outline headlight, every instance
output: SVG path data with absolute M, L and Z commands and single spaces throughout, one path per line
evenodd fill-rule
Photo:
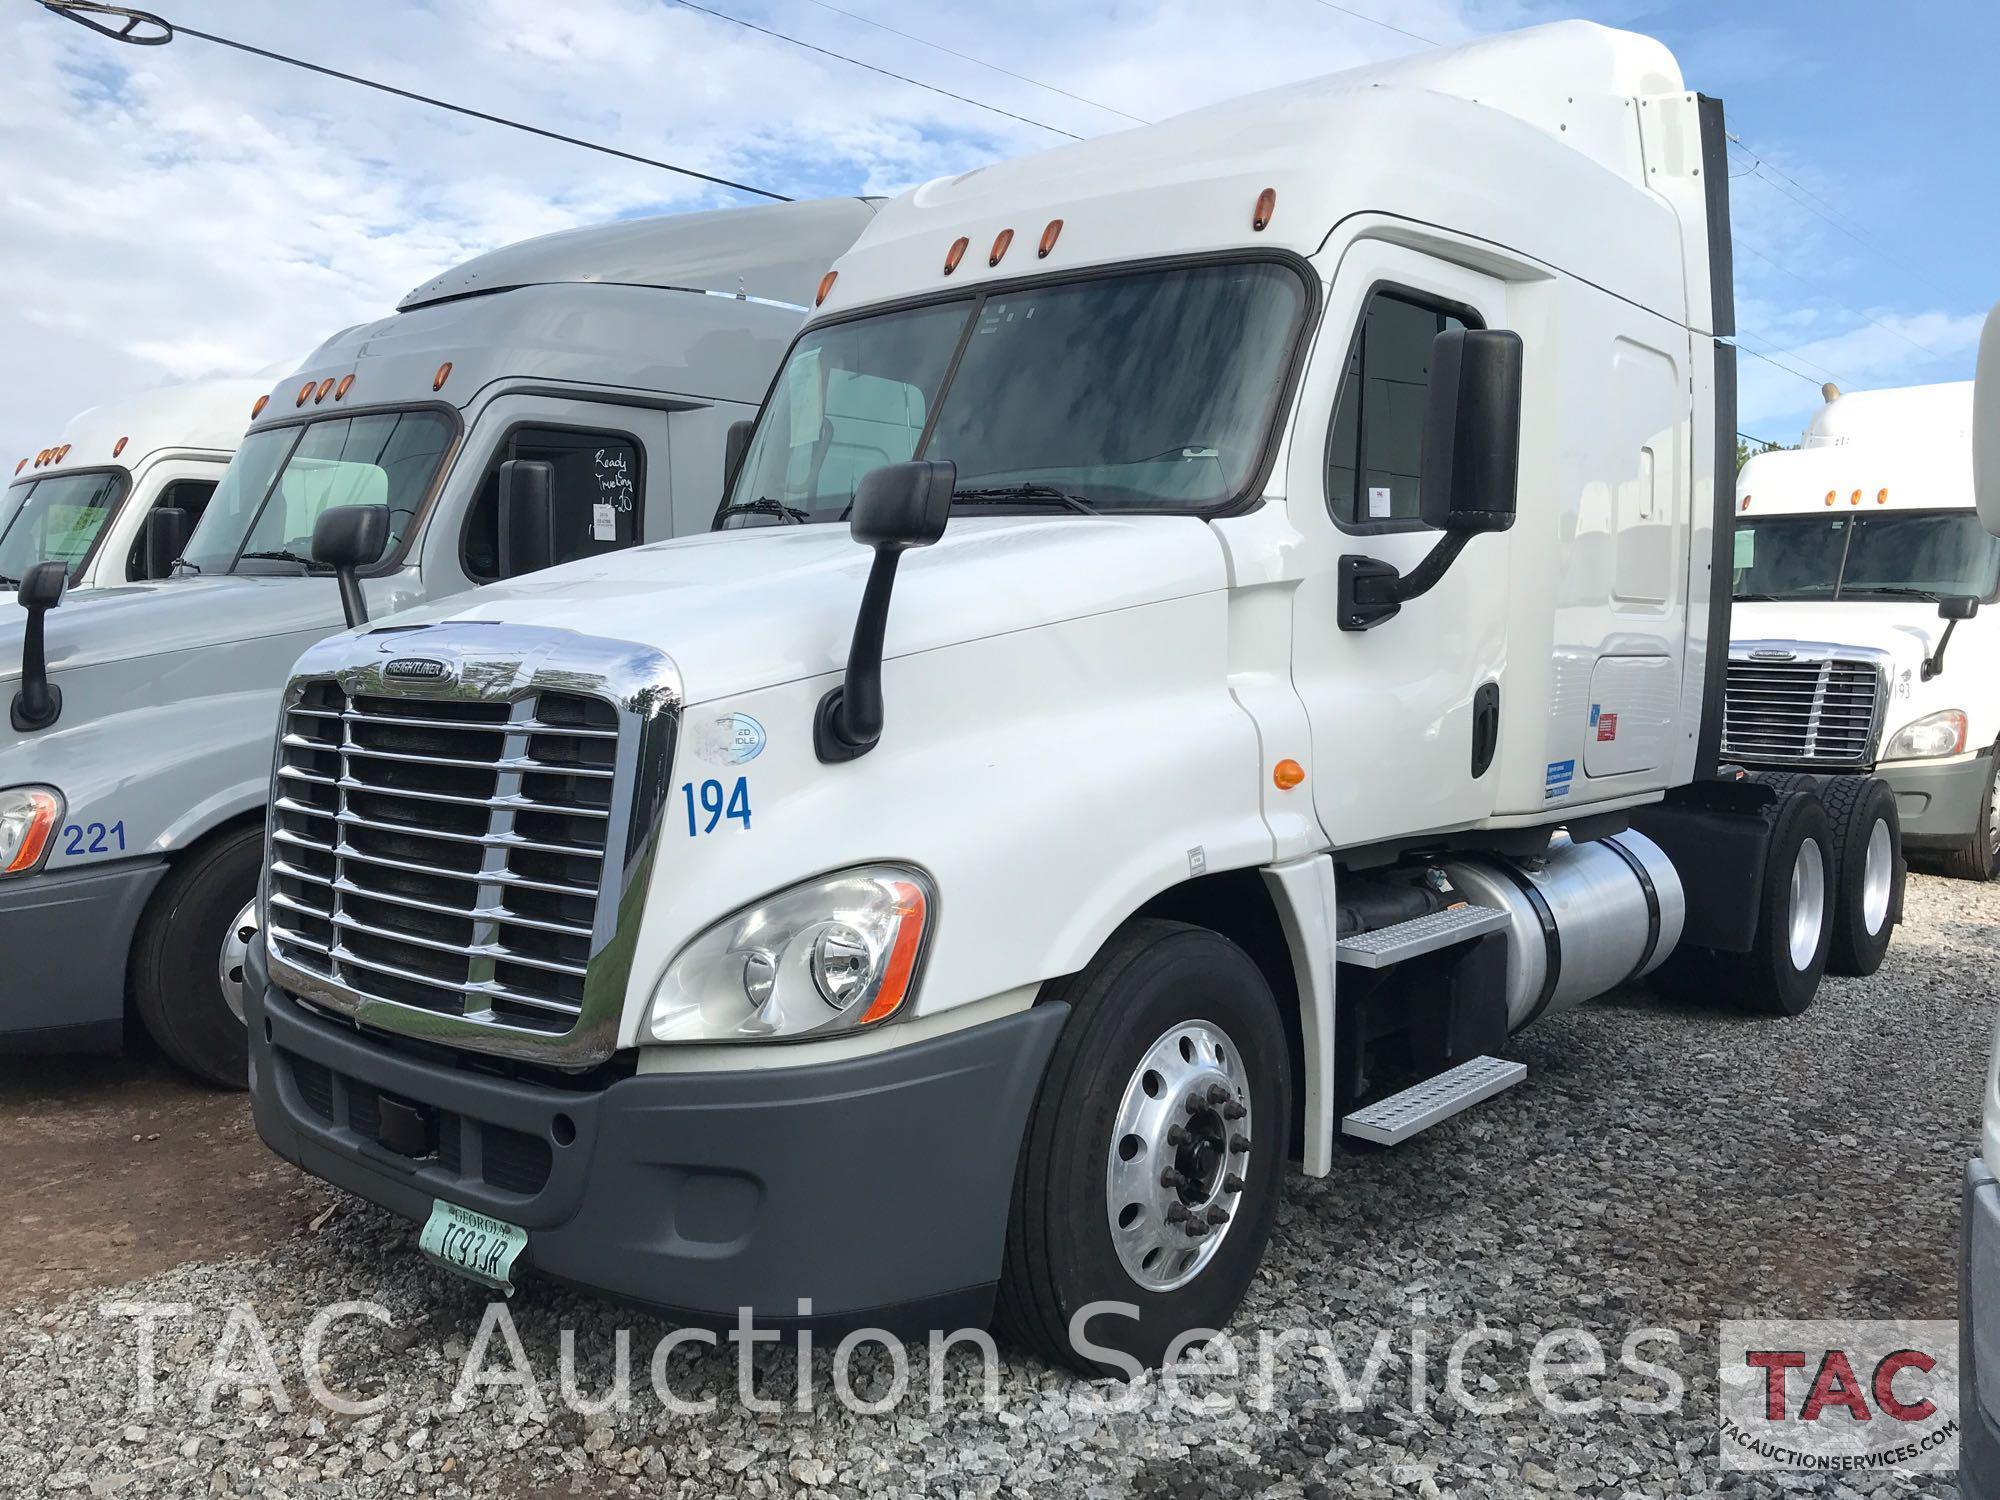
M 31 873 L 39 868 L 53 843 L 55 830 L 61 825 L 65 809 L 64 799 L 53 788 L 29 786 L 0 790 L 0 878 Z
M 1967 719 L 1963 711 L 1952 709 L 1929 714 L 1903 727 L 1890 738 L 1882 754 L 1882 760 L 1943 757 L 1959 753 L 1965 748 L 1967 737 Z
M 914 991 L 936 900 L 926 877 L 899 866 L 872 866 L 819 878 L 756 903 L 701 933 L 672 961 L 655 990 L 645 1027 L 652 1041 L 707 1042 L 808 1038 L 880 1025 L 898 1014 Z

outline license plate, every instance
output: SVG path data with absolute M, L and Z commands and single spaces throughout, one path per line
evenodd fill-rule
M 470 1280 L 510 1295 L 513 1290 L 510 1276 L 514 1261 L 527 1244 L 528 1234 L 523 1228 L 436 1198 L 420 1238 L 420 1249 L 434 1262 Z

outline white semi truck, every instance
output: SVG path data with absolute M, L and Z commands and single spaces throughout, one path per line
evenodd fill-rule
M 1972 382 L 1841 394 L 1832 386 L 1796 448 L 1754 455 L 1738 474 L 1731 577 L 1735 599 L 1723 753 L 1749 766 L 1822 775 L 1843 862 L 1858 858 L 1871 866 L 1850 884 L 1873 894 L 1837 924 L 1836 968 L 1868 973 L 1887 941 L 1897 821 L 1903 846 L 1964 878 L 1987 880 L 2000 873 L 2000 800 L 1995 796 L 1996 743 L 2000 743 L 2000 614 L 1989 609 L 2000 595 L 2000 539 L 1983 530 L 1974 503 L 1971 460 Z
M 173 577 L 63 598 L 61 570 L 27 568 L 18 593 L 33 608 L 0 616 L 0 702 L 12 710 L 0 733 L 0 1051 L 116 1048 L 130 1007 L 174 1059 L 207 1079 L 241 1086 L 246 1074 L 241 995 L 271 772 L 270 726 L 290 665 L 306 646 L 363 612 L 377 615 L 568 560 L 706 528 L 722 483 L 727 433 L 752 413 L 830 264 L 875 213 L 866 199 L 836 199 L 636 220 L 551 235 L 489 253 L 416 289 L 395 315 L 338 333 L 240 415 L 251 425 L 197 526 L 158 547 L 179 560 Z M 313 552 L 317 519 L 357 501 L 376 507 L 382 525 L 345 577 Z
M 191 527 L 204 510 L 250 420 L 252 406 L 269 388 L 268 380 L 215 379 L 162 388 L 95 407 L 70 420 L 55 441 L 19 461 L 0 505 L 0 589 L 15 590 L 30 567 L 52 560 L 66 564 L 69 591 L 141 581 L 164 574 L 172 558 L 148 555 L 148 534 L 171 536 L 149 520 L 157 513 L 181 512 L 181 524 Z
M 1520 1080 L 1508 1034 L 1673 962 L 1715 994 L 1788 1015 L 1812 1002 L 1829 949 L 1827 822 L 1818 796 L 1719 775 L 1735 385 L 1723 116 L 1650 38 L 1569 22 L 1251 96 L 1155 125 L 929 183 L 886 205 L 837 267 L 771 388 L 713 534 L 584 561 L 327 640 L 303 656 L 285 692 L 249 1003 L 255 1119 L 281 1156 L 420 1223 L 435 1258 L 497 1284 L 523 1263 L 694 1321 L 952 1327 L 990 1315 L 1028 1347 L 1090 1369 L 1159 1359 L 1180 1332 L 1226 1325 L 1263 1254 L 1288 1159 L 1325 1176 L 1343 1140 L 1391 1144 Z

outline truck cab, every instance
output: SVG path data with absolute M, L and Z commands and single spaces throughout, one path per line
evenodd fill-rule
M 23 834 L 0 865 L 0 1048 L 115 1047 L 129 1003 L 171 1056 L 207 1079 L 242 1084 L 244 1067 L 240 996 L 271 770 L 271 728 L 289 665 L 308 644 L 344 626 L 340 580 L 312 554 L 317 521 L 342 506 L 385 511 L 385 542 L 354 579 L 363 611 L 374 617 L 570 559 L 592 558 L 707 526 L 721 488 L 727 431 L 752 413 L 828 266 L 874 214 L 868 200 L 844 199 L 638 220 L 549 236 L 485 255 L 416 289 L 392 316 L 333 335 L 299 369 L 239 408 L 249 427 L 167 578 L 48 600 L 0 625 L 0 701 L 36 705 L 0 737 L 0 823 Z M 532 522 L 503 491 L 503 478 L 528 471 L 539 483 Z
M 886 205 L 833 270 L 773 383 L 713 531 L 505 582 L 319 643 L 298 662 L 282 700 L 260 934 L 249 957 L 252 1099 L 262 1138 L 302 1167 L 422 1224 L 425 1253 L 493 1286 L 524 1265 L 698 1322 L 945 1328 L 994 1317 L 1021 1345 L 1090 1371 L 1131 1374 L 1229 1320 L 1271 1236 L 1287 1161 L 1327 1177 L 1345 1144 L 1391 1144 L 1521 1082 L 1508 1034 L 1673 963 L 1702 992 L 1785 1015 L 1810 1005 L 1828 952 L 1826 826 L 1818 796 L 1718 776 L 1734 398 L 1723 116 L 1651 39 L 1571 22 L 1303 83 L 921 186 Z
M 217 486 L 249 420 L 252 405 L 269 387 L 257 379 L 216 379 L 156 390 L 97 407 L 73 417 L 54 443 L 19 461 L 0 503 L 0 586 L 11 596 L 31 566 L 57 560 L 67 565 L 66 589 L 73 591 L 145 581 L 156 574 L 145 545 L 149 519 L 157 513 L 178 512 L 177 524 L 191 530 Z
M 1724 751 L 1747 766 L 1836 777 L 1879 777 L 1892 790 L 1903 846 L 1961 877 L 1988 881 L 2000 873 L 2000 809 L 1994 794 L 2000 696 L 2000 541 L 1984 530 L 1974 506 L 1971 461 L 1972 382 L 1842 394 L 1833 386 L 1796 447 L 1750 457 L 1738 476 L 1731 564 L 1735 608 Z

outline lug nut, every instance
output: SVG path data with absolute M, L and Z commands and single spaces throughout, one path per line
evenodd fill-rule
M 1243 1154 L 1248 1152 L 1250 1144 L 1246 1136 L 1237 1134 L 1232 1136 L 1229 1142 L 1229 1150 L 1235 1154 Z
M 1191 1115 L 1198 1113 L 1205 1107 L 1202 1097 L 1197 1093 L 1191 1092 L 1184 1101 L 1185 1111 Z
M 1185 1232 L 1191 1238 L 1199 1238 L 1204 1236 L 1209 1232 L 1208 1225 L 1200 1219 L 1190 1219 L 1185 1226 Z
M 1230 1091 L 1224 1086 L 1219 1084 L 1211 1084 L 1207 1091 L 1207 1102 L 1213 1105 L 1220 1105 L 1232 1098 Z
M 1168 1144 L 1177 1147 L 1183 1144 L 1187 1139 L 1187 1133 L 1183 1127 L 1177 1123 L 1170 1126 L 1165 1136 Z
M 1185 1204 L 1176 1201 L 1168 1205 L 1166 1213 L 1167 1220 L 1172 1223 L 1179 1223 L 1188 1219 L 1189 1215 Z
M 1239 1175 L 1231 1173 L 1224 1178 L 1224 1187 L 1226 1191 L 1233 1193 L 1240 1193 L 1244 1191 L 1246 1186 L 1245 1180 Z
M 1211 1205 L 1206 1211 L 1206 1222 L 1210 1225 L 1218 1226 L 1227 1223 L 1229 1219 L 1228 1212 L 1219 1205 Z
M 1221 1113 L 1225 1119 L 1231 1121 L 1239 1120 L 1245 1117 L 1248 1112 L 1246 1107 L 1240 1103 L 1233 1100 L 1223 1106 Z
M 1167 1168 L 1162 1173 L 1160 1179 L 1160 1185 L 1165 1188 L 1174 1189 L 1185 1185 L 1186 1179 L 1177 1169 Z

